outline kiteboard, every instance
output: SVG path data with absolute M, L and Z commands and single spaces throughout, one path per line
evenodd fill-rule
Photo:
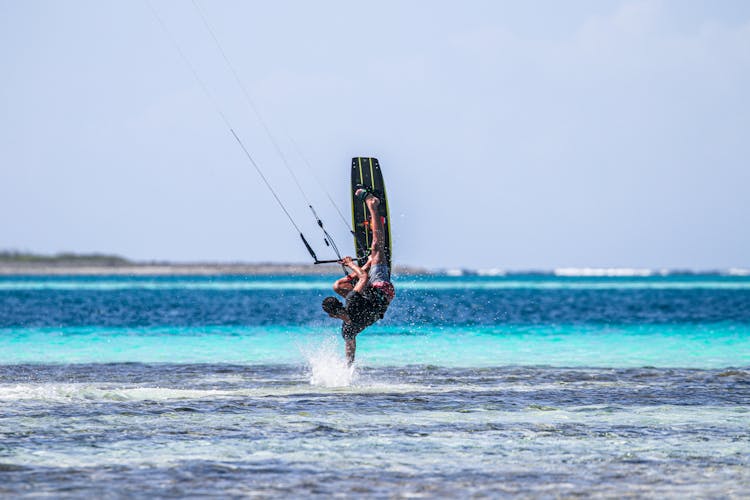
M 352 161 L 351 179 L 352 219 L 356 253 L 356 258 L 360 266 L 364 265 L 370 253 L 373 234 L 371 226 L 369 211 L 365 203 L 356 198 L 355 193 L 359 185 L 365 186 L 374 191 L 380 200 L 379 215 L 384 226 L 385 247 L 385 255 L 389 268 L 392 268 L 391 256 L 392 250 L 389 213 L 385 187 L 381 170 L 377 158 L 355 157 Z

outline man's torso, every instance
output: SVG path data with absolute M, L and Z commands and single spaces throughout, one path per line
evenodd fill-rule
M 383 317 L 388 305 L 388 300 L 381 292 L 368 286 L 361 294 L 355 291 L 350 292 L 346 298 L 346 310 L 351 322 L 347 323 L 345 322 L 342 328 L 342 336 L 346 339 L 353 338 L 357 334 Z

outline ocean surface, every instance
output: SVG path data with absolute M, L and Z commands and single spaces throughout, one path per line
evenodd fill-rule
M 750 277 L 710 275 L 631 277 L 563 277 L 533 275 L 497 277 L 395 277 L 397 296 L 385 319 L 358 335 L 356 366 L 347 369 L 337 323 L 319 309 L 334 277 L 0 277 L 0 497 L 46 496 L 57 498 L 310 496 L 407 497 L 555 497 L 750 498 Z

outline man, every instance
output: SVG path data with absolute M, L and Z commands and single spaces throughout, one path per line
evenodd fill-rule
M 385 242 L 383 221 L 378 213 L 380 201 L 368 188 L 361 188 L 356 191 L 355 196 L 366 203 L 370 216 L 370 221 L 373 237 L 370 256 L 365 264 L 361 267 L 350 257 L 346 257 L 340 262 L 354 271 L 347 276 L 336 281 L 333 286 L 335 292 L 346 299 L 346 307 L 334 296 L 324 298 L 322 305 L 324 311 L 331 317 L 342 320 L 342 335 L 345 341 L 347 361 L 350 367 L 354 361 L 356 346 L 356 335 L 367 327 L 383 317 L 391 301 L 395 295 L 395 290 L 390 281 L 390 270 L 387 263 L 384 247 Z

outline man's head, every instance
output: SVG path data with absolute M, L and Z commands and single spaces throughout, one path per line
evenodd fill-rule
M 345 313 L 345 308 L 341 301 L 334 297 L 330 296 L 325 298 L 322 302 L 322 308 L 329 316 L 333 317 L 337 317 L 343 313 Z

